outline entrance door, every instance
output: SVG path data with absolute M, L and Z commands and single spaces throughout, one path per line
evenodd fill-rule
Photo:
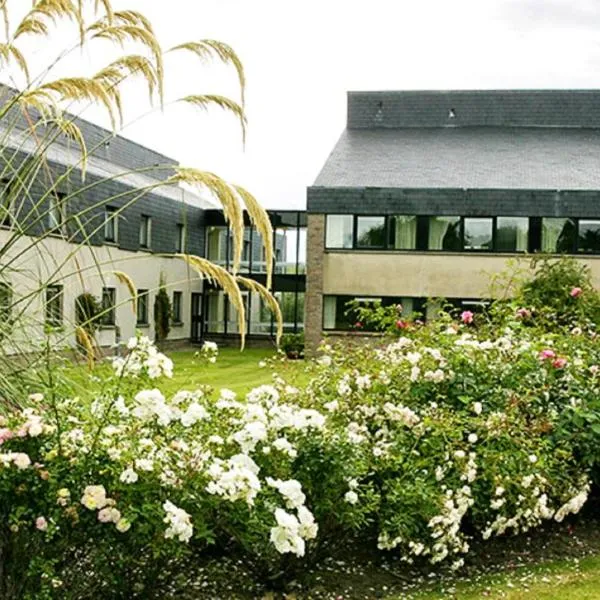
M 192 293 L 191 298 L 191 342 L 199 342 L 202 338 L 203 329 L 202 306 L 202 294 L 198 293 Z

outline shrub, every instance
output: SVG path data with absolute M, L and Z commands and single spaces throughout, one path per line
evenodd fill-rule
M 157 342 L 162 342 L 167 338 L 170 331 L 172 311 L 171 310 L 171 302 L 163 281 L 161 277 L 161 283 L 155 297 L 154 306 L 155 337 Z
M 280 345 L 281 349 L 289 359 L 298 359 L 304 357 L 305 343 L 304 331 L 299 333 L 293 334 L 289 333 L 282 336 Z

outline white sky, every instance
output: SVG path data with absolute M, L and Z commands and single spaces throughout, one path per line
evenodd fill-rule
M 182 164 L 213 171 L 228 180 L 245 186 L 268 208 L 303 208 L 307 186 L 311 185 L 346 124 L 346 90 L 415 89 L 571 88 L 600 88 L 600 2 L 593 0 L 172 0 L 112 0 L 115 7 L 141 10 L 151 19 L 164 46 L 208 37 L 230 43 L 244 62 L 248 82 L 246 98 L 249 124 L 246 148 L 242 148 L 240 130 L 233 117 L 214 109 L 208 116 L 182 104 L 168 108 L 165 114 L 152 114 L 127 127 L 122 134 L 179 160 Z M 221 67 L 204 67 L 194 59 L 175 55 L 168 61 L 167 97 L 176 98 L 189 93 L 223 93 L 238 97 L 234 70 Z M 139 86 L 125 96 L 126 121 L 147 111 Z M 90 59 L 97 67 L 108 61 L 102 44 L 94 54 L 76 55 L 70 66 L 82 66 Z M 48 61 L 48 47 L 41 48 L 32 46 L 39 61 Z M 82 115 L 105 125 L 99 112 Z

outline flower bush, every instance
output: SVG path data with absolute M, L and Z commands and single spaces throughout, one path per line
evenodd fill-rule
M 587 316 L 579 325 L 548 327 L 548 319 L 536 323 L 536 305 L 521 306 L 520 297 L 496 310 L 496 322 L 446 316 L 430 324 L 407 328 L 403 335 L 376 346 L 348 347 L 324 345 L 305 389 L 294 388 L 275 374 L 272 385 L 259 386 L 241 398 L 227 388 L 216 392 L 205 386 L 166 397 L 160 390 L 161 378 L 173 375 L 173 363 L 144 336 L 129 340 L 125 357 L 112 359 L 113 375 L 91 402 L 73 396 L 64 388 L 50 385 L 33 393 L 23 409 L 5 409 L 0 418 L 0 556 L 2 561 L 0 598 L 127 597 L 165 597 L 158 578 L 172 572 L 173 582 L 212 547 L 240 552 L 260 576 L 276 582 L 332 546 L 358 538 L 382 551 L 394 551 L 409 564 L 419 559 L 459 569 L 472 540 L 527 531 L 547 520 L 561 521 L 582 508 L 598 479 L 600 427 L 600 349 L 594 326 Z M 582 299 L 593 291 L 570 282 L 564 297 Z M 202 352 L 210 363 L 217 355 L 217 348 L 208 344 Z

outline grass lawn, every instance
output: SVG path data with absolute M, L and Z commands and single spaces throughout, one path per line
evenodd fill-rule
M 217 389 L 228 388 L 240 394 L 244 394 L 254 387 L 271 382 L 274 370 L 291 385 L 302 385 L 309 377 L 304 371 L 304 361 L 280 361 L 274 358 L 273 367 L 260 368 L 259 363 L 275 357 L 273 349 L 248 349 L 241 351 L 236 348 L 220 348 L 216 364 L 209 364 L 194 356 L 196 350 L 188 350 L 168 352 L 169 357 L 174 361 L 174 377 L 170 380 L 163 378 L 157 382 L 157 386 L 167 396 L 183 389 L 193 390 L 202 385 L 211 385 Z M 96 366 L 90 377 L 90 373 L 83 364 L 66 368 L 65 375 L 80 388 L 83 396 L 92 393 L 97 386 L 94 379 L 109 371 L 109 364 L 103 363 Z

